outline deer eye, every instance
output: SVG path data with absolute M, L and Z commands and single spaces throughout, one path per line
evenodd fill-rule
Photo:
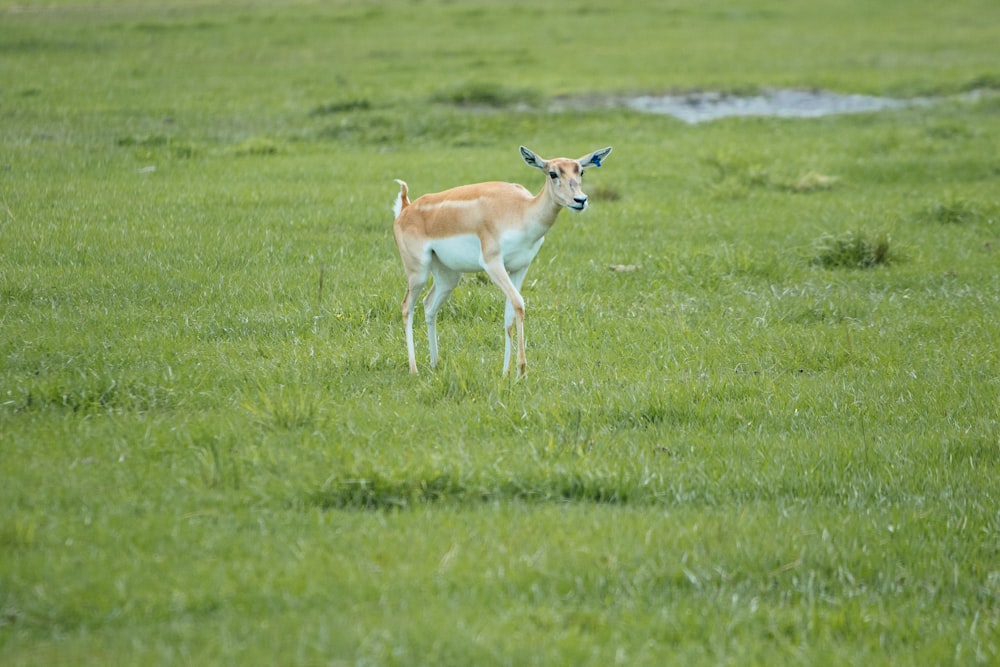
M 554 180 L 558 179 L 558 173 L 555 171 L 550 171 L 549 174 L 550 178 Z

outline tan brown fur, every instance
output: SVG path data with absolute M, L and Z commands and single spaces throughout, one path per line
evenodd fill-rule
M 587 198 L 580 188 L 584 166 L 599 166 L 611 148 L 596 151 L 578 160 L 563 158 L 544 160 L 522 146 L 521 153 L 526 162 L 546 173 L 545 186 L 534 196 L 522 185 L 502 182 L 487 182 L 456 187 L 442 192 L 426 194 L 410 202 L 407 183 L 398 180 L 400 191 L 395 208 L 394 236 L 407 277 L 407 290 L 401 305 L 406 331 L 410 371 L 417 373 L 412 336 L 413 308 L 430 274 L 434 275 L 434 283 L 424 300 L 432 367 L 437 361 L 436 317 L 438 309 L 451 293 L 463 273 L 485 271 L 507 297 L 505 316 L 506 341 L 503 371 L 508 371 L 514 335 L 516 330 L 519 374 L 526 373 L 523 327 L 524 303 L 519 291 L 523 279 L 547 232 L 564 206 L 578 211 L 586 208 Z

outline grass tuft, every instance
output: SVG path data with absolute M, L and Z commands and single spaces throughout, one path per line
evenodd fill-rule
M 321 489 L 305 494 L 305 504 L 324 509 L 347 509 L 371 511 L 402 510 L 431 505 L 466 506 L 502 502 L 537 503 L 579 503 L 648 505 L 659 501 L 666 492 L 648 482 L 642 485 L 589 471 L 561 468 L 529 472 L 486 475 L 474 472 L 441 471 L 415 472 L 410 476 L 372 471 L 358 475 L 348 475 L 327 480 Z
M 834 188 L 839 180 L 836 176 L 832 176 L 813 171 L 808 171 L 786 185 L 787 189 L 793 192 L 800 193 L 807 193 L 830 190 Z
M 851 231 L 839 236 L 831 235 L 824 235 L 815 242 L 815 252 L 812 263 L 828 269 L 866 269 L 887 265 L 899 259 L 899 253 L 893 247 L 888 233 L 871 234 L 863 231 Z
M 153 134 L 149 135 L 131 135 L 119 137 L 115 143 L 119 147 L 132 149 L 138 157 L 149 157 L 165 154 L 171 157 L 182 159 L 189 159 L 199 156 L 201 151 L 194 143 L 161 134 Z
M 978 203 L 954 197 L 936 201 L 916 213 L 915 218 L 918 222 L 943 224 L 948 225 L 965 225 L 980 222 L 986 219 L 987 215 L 983 209 Z
M 757 157 L 749 157 L 733 154 L 727 151 L 705 158 L 704 163 L 713 170 L 712 188 L 714 193 L 722 199 L 738 199 L 748 196 L 751 191 L 758 190 L 805 194 L 831 190 L 839 183 L 839 178 L 812 169 L 795 176 L 782 174 L 780 170 L 766 164 Z
M 276 392 L 260 391 L 258 403 L 247 403 L 244 407 L 257 423 L 270 429 L 291 430 L 313 427 L 319 424 L 321 411 L 322 397 L 314 392 L 298 387 L 282 387 Z
M 962 89 L 969 92 L 989 90 L 993 91 L 1000 90 L 1000 73 L 994 72 L 985 73 L 975 76 L 970 79 L 963 85 Z
M 513 88 L 490 82 L 469 82 L 439 91 L 432 96 L 433 102 L 450 104 L 462 107 L 483 107 L 500 109 L 521 106 L 535 107 L 539 105 L 543 98 L 539 92 L 528 88 Z
M 311 116 L 318 117 L 333 115 L 350 112 L 369 111 L 373 106 L 370 100 L 363 98 L 358 99 L 350 99 L 322 104 L 314 108 L 310 113 Z
M 236 156 L 269 156 L 278 154 L 280 150 L 279 144 L 273 140 L 262 137 L 252 137 L 241 142 L 233 149 Z

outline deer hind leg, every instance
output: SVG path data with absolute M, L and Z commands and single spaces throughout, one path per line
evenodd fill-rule
M 418 372 L 416 362 L 413 332 L 413 319 L 414 309 L 423 285 L 411 286 L 408 287 L 401 306 L 404 323 L 406 342 L 409 364 L 409 369 L 410 373 L 415 374 Z
M 430 364 L 432 368 L 436 367 L 438 362 L 438 346 L 436 326 L 436 321 L 438 312 L 443 303 L 447 300 L 461 279 L 461 273 L 449 269 L 438 262 L 433 262 L 431 269 L 433 280 L 432 287 L 425 298 L 423 303 L 428 334 L 430 353 Z
M 420 295 L 427 281 L 428 271 L 427 266 L 418 266 L 411 271 L 408 266 L 407 276 L 408 282 L 407 289 L 401 304 L 401 309 L 404 323 L 410 373 L 417 374 L 417 369 L 414 344 L 413 327 L 414 311 Z

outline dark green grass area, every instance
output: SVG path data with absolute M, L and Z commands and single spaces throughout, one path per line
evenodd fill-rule
M 135 3 L 0 3 L 0 515 L 0 663 L 7 665 L 326 664 L 330 665 L 995 664 L 1000 658 L 1000 352 L 1000 145 L 995 2 L 635 3 L 623 6 L 474 2 Z M 409 376 L 399 308 L 405 284 L 391 233 L 394 178 L 406 179 L 414 196 L 469 182 L 510 179 L 537 191 L 542 176 L 522 164 L 520 143 L 550 158 L 614 146 L 603 168 L 587 170 L 588 212 L 558 220 L 525 282 L 528 377 L 501 377 L 503 298 L 488 280 L 466 277 L 440 314 L 441 365 L 432 371 L 418 311 L 418 376 Z M 809 119 L 742 118 L 695 125 L 614 105 L 622 96 L 693 90 L 748 92 L 775 86 L 934 99 L 890 112 Z

